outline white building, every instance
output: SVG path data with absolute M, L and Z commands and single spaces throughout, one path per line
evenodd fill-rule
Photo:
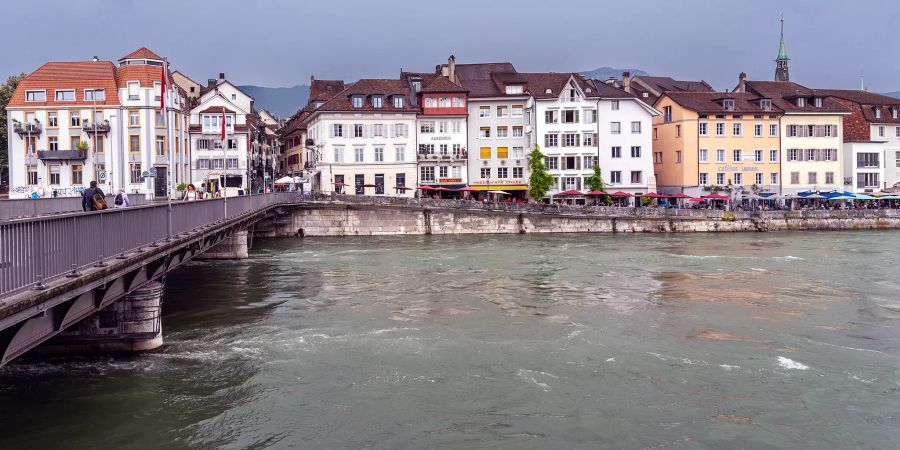
M 161 92 L 164 59 L 146 48 L 141 48 L 120 59 L 117 65 L 109 61 L 55 62 L 46 63 L 21 82 L 8 105 L 9 149 L 11 198 L 78 195 L 91 181 L 96 181 L 105 192 L 114 193 L 122 186 L 129 193 L 160 197 L 174 195 L 177 184 L 187 179 L 185 96 L 173 84 L 168 70 L 165 93 Z M 157 174 L 155 178 L 144 178 L 152 167 Z M 165 113 L 160 111 L 161 95 L 165 95 Z M 87 150 L 78 149 L 86 144 Z
M 843 170 L 845 190 L 856 193 L 870 193 L 880 191 L 883 187 L 882 183 L 885 178 L 885 162 L 884 153 L 886 141 L 852 141 L 843 143 Z
M 248 191 L 250 187 L 250 171 L 249 158 L 253 148 L 254 129 L 253 120 L 253 99 L 248 95 L 226 80 L 223 73 L 218 79 L 210 80 L 200 97 L 198 105 L 192 109 L 190 114 L 191 180 L 199 189 L 202 185 L 209 193 L 224 185 L 229 189 L 228 194 L 233 195 Z M 225 126 L 225 139 L 222 139 L 222 127 L 223 119 Z
M 598 126 L 599 161 L 603 178 L 610 192 L 621 191 L 636 194 L 658 191 L 653 168 L 652 151 L 652 120 L 659 112 L 635 96 L 617 88 L 594 81 L 594 87 L 600 96 L 597 106 Z
M 416 147 L 417 107 L 411 102 L 411 92 L 407 83 L 399 79 L 362 79 L 346 86 L 329 98 L 316 99 L 313 103 L 313 110 L 304 121 L 311 144 L 316 149 L 317 157 L 316 170 L 321 172 L 321 191 L 365 195 L 414 196 L 417 170 Z

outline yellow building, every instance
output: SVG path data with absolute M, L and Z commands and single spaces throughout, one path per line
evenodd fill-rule
M 710 92 L 664 92 L 654 105 L 663 114 L 654 118 L 653 145 L 654 168 L 660 193 L 682 192 L 697 196 L 716 190 L 731 188 L 731 192 L 744 191 L 778 192 L 781 181 L 779 123 L 782 113 L 771 100 L 754 94 Z

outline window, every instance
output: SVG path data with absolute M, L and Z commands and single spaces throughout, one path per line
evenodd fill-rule
M 105 100 L 105 89 L 84 89 L 84 97 L 85 101 L 101 101 Z
M 708 150 L 706 149 L 699 149 L 699 153 L 698 156 L 699 162 L 704 163 L 708 162 Z
M 512 137 L 523 137 L 524 135 L 522 126 L 513 126 L 512 129 Z
M 58 113 L 56 112 L 48 112 L 48 127 L 53 128 L 59 127 L 58 126 Z
M 97 135 L 94 140 L 94 151 L 99 152 L 104 152 L 104 137 L 99 135 Z
M 457 134 L 461 132 L 461 125 L 462 121 L 453 121 L 451 124 L 451 132 L 455 134 Z
M 166 153 L 165 148 L 165 137 L 163 136 L 156 136 L 156 149 L 155 147 L 156 153 L 154 153 L 158 156 L 165 156 Z
M 523 94 L 523 86 L 519 85 L 507 85 L 509 86 L 505 86 L 505 93 L 508 95 L 516 95 Z
M 60 165 L 51 165 L 48 167 L 49 171 L 49 185 L 60 185 Z
M 497 129 L 497 137 L 500 138 L 507 138 L 508 136 L 508 127 L 504 126 L 498 126 Z
M 734 184 L 738 185 L 742 185 L 743 183 L 743 174 L 739 172 L 738 172 L 734 174 Z
M 834 173 L 832 172 L 825 172 L 825 183 L 828 184 L 834 184 Z M 876 176 L 876 187 L 877 185 L 877 174 L 873 174 Z
M 631 171 L 631 184 L 640 184 L 642 181 L 642 171 Z
M 641 147 L 639 146 L 632 146 L 631 149 L 631 157 L 634 158 L 640 158 L 641 156 Z
M 492 150 L 491 147 L 481 147 L 480 150 L 479 154 L 480 159 L 484 160 L 491 159 L 492 154 Z
M 58 138 L 57 136 L 49 136 L 48 139 L 48 150 L 53 151 L 58 151 L 59 149 Z M 34 145 L 31 145 L 32 149 L 34 148 Z
M 900 127 L 895 127 L 895 133 L 896 137 L 900 138 Z
M 452 107 L 457 108 L 461 108 L 465 107 L 465 103 L 463 98 L 461 97 L 452 97 L 451 100 Z
M 393 104 L 394 108 L 403 108 L 404 106 L 404 98 L 401 96 L 394 96 L 393 99 Z
M 425 108 L 433 108 L 437 107 L 437 101 L 435 98 L 431 97 L 426 97 L 424 100 L 424 104 Z
M 817 107 L 822 107 L 823 105 L 823 99 L 820 97 L 816 97 L 812 100 L 814 101 L 814 106 Z
M 817 156 L 817 152 L 816 149 L 807 149 L 806 152 L 806 158 L 804 158 L 808 161 L 814 161 L 818 160 Z
M 426 183 L 435 181 L 435 166 L 422 166 L 420 169 L 421 181 Z
M 614 111 L 618 111 L 620 107 L 619 102 L 618 100 L 614 100 L 610 102 L 611 106 L 611 110 Z
M 587 109 L 585 110 L 584 111 L 584 123 L 588 124 L 592 124 L 597 122 L 597 114 L 596 110 L 592 109 Z
M 70 136 L 70 145 L 69 149 L 74 151 L 77 147 L 77 146 L 81 141 L 80 137 L 78 136 Z
M 397 137 L 406 137 L 407 135 L 407 124 L 394 124 L 394 136 Z
M 884 137 L 885 133 L 885 127 L 883 126 L 879 126 L 878 129 L 878 136 L 880 137 Z
M 133 153 L 141 152 L 140 151 L 140 136 L 138 135 L 130 135 L 129 138 L 129 151 Z
M 363 162 L 364 160 L 364 148 L 362 147 L 354 147 L 354 161 L 357 162 Z
M 208 150 L 209 148 L 209 140 L 205 139 L 199 139 L 197 142 L 198 149 L 204 150 Z
M 343 150 L 344 150 L 343 146 L 336 146 L 333 148 L 334 156 L 334 162 L 337 163 L 342 163 L 344 159 L 343 156 Z
M 563 170 L 575 170 L 580 169 L 580 162 L 578 157 L 570 156 L 562 156 Z
M 373 127 L 373 136 L 380 137 L 384 137 L 384 125 L 382 124 L 375 124 L 371 127 Z
M 447 178 L 449 170 L 448 171 L 448 166 L 439 166 L 438 169 L 438 178 Z
M 354 124 L 353 127 L 353 137 L 359 138 L 364 137 L 365 137 L 365 130 L 364 125 L 360 124 Z
M 70 127 L 80 127 L 81 125 L 81 121 L 80 112 L 78 111 L 71 111 L 70 114 Z
M 516 179 L 520 179 L 524 178 L 523 173 L 523 168 L 521 167 L 514 167 L 512 170 L 512 178 Z
M 716 184 L 719 185 L 724 185 L 725 183 L 725 173 L 719 171 L 716 175 Z
M 497 150 L 497 158 L 500 159 L 507 159 L 509 155 L 508 154 L 508 147 L 498 147 Z
M 755 184 L 758 185 L 762 185 L 764 182 L 764 174 L 760 172 L 759 172 L 755 174 Z
M 778 173 L 770 173 L 770 184 L 773 185 L 777 185 L 779 181 L 778 177 Z
M 759 149 L 755 150 L 754 151 L 754 161 L 758 163 L 762 163 L 763 161 L 763 150 Z
M 420 132 L 424 134 L 428 134 L 436 132 L 435 131 L 435 122 L 431 121 L 425 121 L 427 122 L 422 122 L 420 125 Z
M 566 133 L 562 135 L 563 139 L 563 147 L 574 147 L 578 146 L 578 135 L 574 133 Z
M 672 113 L 672 107 L 670 106 L 665 106 L 663 109 L 663 117 L 664 123 L 668 123 L 673 121 Z
M 769 162 L 775 163 L 778 162 L 778 150 L 770 150 L 769 153 Z
M 595 166 L 594 165 L 598 164 L 598 157 L 593 155 L 591 156 L 584 156 L 583 158 L 584 162 L 582 167 L 586 169 L 592 168 Z
M 60 102 L 75 101 L 75 90 L 55 90 L 55 101 Z
M 879 153 L 857 153 L 857 168 L 879 168 L 880 166 Z
M 708 173 L 699 173 L 699 177 L 698 182 L 699 185 L 703 186 L 708 184 Z
M 484 139 L 490 138 L 491 136 L 491 128 L 489 127 L 480 127 L 479 132 L 479 138 Z
M 641 133 L 641 122 L 639 121 L 635 121 L 631 122 L 631 130 L 632 134 L 637 134 Z
M 26 102 L 47 102 L 47 94 L 45 90 L 39 91 L 26 91 Z
M 682 164 L 682 151 L 680 150 L 678 150 L 674 153 L 676 153 L 676 160 L 675 162 L 680 164 L 681 162 Z
M 512 113 L 512 117 L 522 117 L 524 109 L 523 105 L 512 105 L 512 109 L 511 107 Z
M 507 179 L 508 177 L 508 168 L 504 167 L 499 167 L 497 170 L 497 178 L 502 179 Z
M 700 122 L 699 125 L 699 135 L 702 136 L 707 136 L 708 134 L 708 124 L 705 122 Z
M 163 127 L 165 124 L 164 117 L 162 113 L 156 110 L 155 115 L 155 123 L 157 127 Z
M 857 188 L 874 188 L 879 186 L 879 178 L 878 173 L 857 173 Z
M 140 81 L 127 81 L 128 97 L 129 100 L 139 100 Z
M 727 111 L 734 111 L 735 107 L 735 101 L 732 99 L 724 99 L 723 102 L 723 108 Z
M 356 95 L 351 97 L 352 101 L 352 107 L 355 108 L 362 108 L 363 106 L 364 100 L 362 96 Z
M 796 99 L 796 105 L 799 107 L 805 107 L 806 105 L 806 99 L 801 97 L 800 97 Z
M 716 162 L 719 163 L 725 163 L 725 150 L 723 149 L 717 149 L 716 152 Z
M 761 137 L 763 133 L 763 128 L 762 124 L 755 124 L 754 127 L 754 136 L 759 137 Z
M 481 168 L 480 173 L 480 178 L 485 179 L 489 179 L 491 176 L 491 169 L 489 168 Z
M 229 158 L 225 160 L 226 165 L 226 169 L 237 169 L 238 167 L 238 159 L 236 158 Z
M 800 172 L 791 172 L 791 177 L 790 175 L 791 180 L 791 184 L 796 185 L 800 183 Z
M 395 151 L 395 161 L 400 162 L 405 161 L 405 147 L 403 146 L 396 146 L 394 147 Z
M 497 106 L 497 117 L 500 118 L 504 118 L 509 117 L 509 108 L 505 106 Z
M 582 136 L 582 145 L 585 146 L 589 147 L 590 146 L 594 146 L 597 142 L 596 133 L 583 133 Z
M 383 108 L 383 100 L 384 100 L 383 96 L 373 96 L 372 99 L 372 104 L 373 108 L 377 108 L 379 109 Z
M 479 109 L 479 117 L 485 118 L 486 117 L 491 117 L 491 111 L 490 106 L 481 106 Z
M 524 158 L 524 147 L 512 147 L 512 158 L 516 159 L 520 159 Z
M 398 187 L 404 187 L 406 186 L 405 181 L 405 173 L 397 173 L 395 176 L 395 186 Z
M 733 152 L 733 162 L 741 162 L 742 160 L 742 150 L 740 149 L 734 149 Z
M 210 169 L 210 160 L 208 159 L 199 159 L 197 168 L 200 169 L 206 170 Z
M 610 125 L 610 130 L 611 134 L 620 134 L 621 130 L 621 123 L 619 122 L 611 122 Z
M 610 174 L 610 183 L 613 184 L 620 184 L 621 182 L 621 171 L 611 171 Z
M 799 161 L 800 159 L 800 150 L 798 149 L 788 149 L 788 156 L 787 160 L 790 161 Z
M 562 123 L 579 123 L 579 114 L 578 110 L 564 110 L 562 113 Z
M 681 125 L 676 125 L 675 128 L 675 136 L 676 138 L 681 137 Z
M 778 134 L 778 125 L 776 124 L 770 124 L 769 127 L 769 136 L 777 136 Z
M 611 147 L 611 158 L 621 158 L 621 147 L 619 146 L 615 146 Z
M 462 155 L 461 144 L 453 144 L 452 147 L 452 154 L 454 158 L 458 158 L 462 157 Z
M 134 127 L 140 126 L 139 115 L 138 111 L 129 111 L 129 126 Z
M 559 145 L 559 135 L 554 133 L 553 134 L 549 134 L 545 135 L 545 147 L 558 147 Z
M 733 135 L 736 136 L 741 136 L 742 134 L 742 124 L 740 123 L 733 123 Z
M 765 111 L 770 111 L 772 108 L 772 101 L 769 99 L 761 99 L 760 102 L 760 107 Z
M 548 170 L 557 170 L 559 169 L 558 158 L 556 157 L 546 157 L 545 160 L 545 164 Z
M 38 177 L 37 166 L 33 165 L 26 166 L 27 178 L 27 185 L 38 185 Z
M 374 148 L 375 160 L 377 162 L 383 162 L 384 160 L 384 148 L 379 146 L 378 146 Z
M 719 136 L 724 136 L 725 134 L 725 124 L 720 122 L 721 123 L 716 123 L 716 135 Z
M 545 123 L 548 124 L 553 124 L 558 123 L 558 111 L 552 110 L 547 110 L 549 111 L 545 111 Z
M 808 183 L 806 184 L 815 185 L 817 182 L 817 173 L 815 172 L 808 172 Z

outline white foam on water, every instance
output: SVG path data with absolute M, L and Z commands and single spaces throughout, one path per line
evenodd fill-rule
M 769 271 L 765 269 L 752 267 L 750 270 L 752 271 L 759 272 L 769 272 Z
M 786 369 L 801 370 L 805 370 L 809 369 L 809 366 L 792 360 L 782 356 L 778 356 L 778 364 L 782 367 Z
M 608 358 L 604 361 L 609 362 L 614 362 L 616 361 L 615 357 L 611 357 L 613 358 Z
M 721 364 L 720 363 L 719 367 L 726 371 L 732 371 L 736 369 L 740 369 L 740 366 L 735 365 Z
M 553 374 L 545 372 L 525 369 L 519 369 L 517 372 L 517 377 L 524 381 L 536 385 L 546 392 L 550 390 L 550 385 L 537 379 L 541 377 L 547 377 L 553 379 L 559 379 L 559 377 Z

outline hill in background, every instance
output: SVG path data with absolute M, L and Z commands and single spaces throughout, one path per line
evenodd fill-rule
M 250 85 L 238 86 L 243 91 L 255 99 L 255 109 L 265 109 L 281 118 L 287 118 L 293 114 L 299 109 L 306 105 L 309 92 L 309 86 L 305 85 L 299 85 L 291 87 L 282 87 L 274 88 Z

